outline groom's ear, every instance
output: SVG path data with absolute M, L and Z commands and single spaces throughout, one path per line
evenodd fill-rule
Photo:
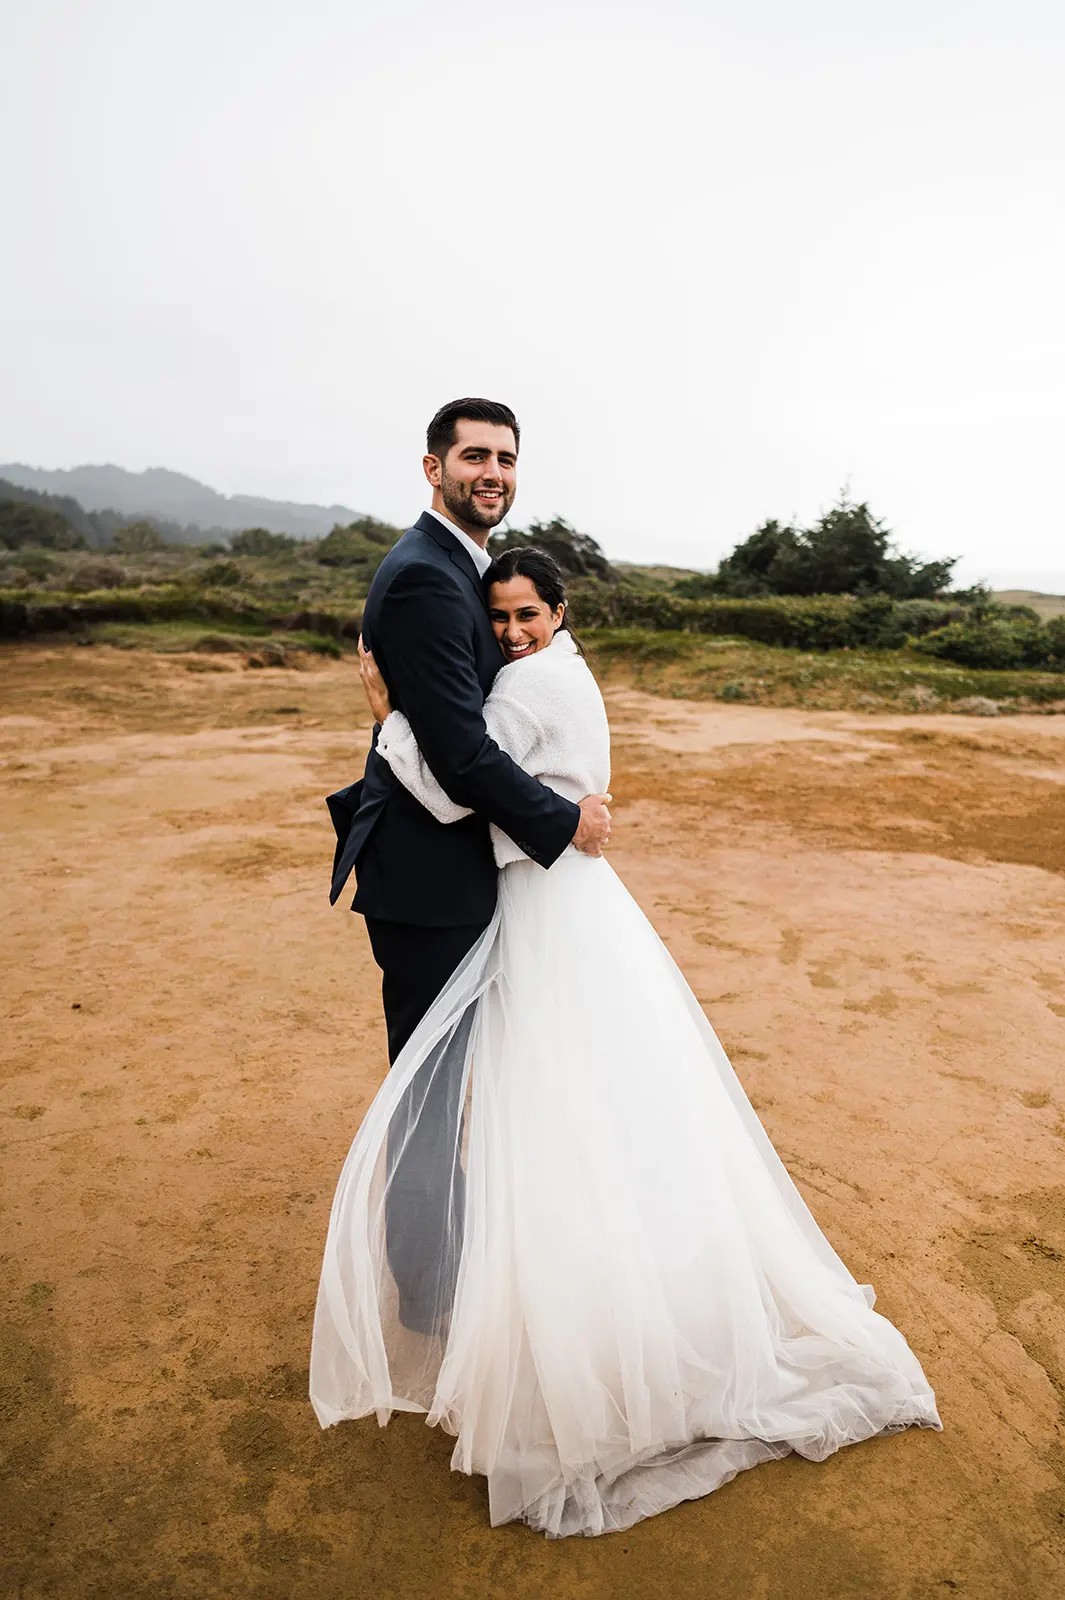
M 441 486 L 442 476 L 442 463 L 438 457 L 427 453 L 423 458 L 423 470 L 427 480 L 434 488 Z

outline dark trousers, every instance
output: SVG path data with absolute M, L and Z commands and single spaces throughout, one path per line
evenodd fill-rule
M 404 1325 L 422 1332 L 437 1332 L 453 1301 L 465 1204 L 465 1176 L 455 1157 L 461 1137 L 462 1097 L 461 1071 L 473 1018 L 472 1008 L 438 1047 L 411 1085 L 389 1123 L 386 1205 L 386 1252 L 399 1293 L 399 1316 Z M 382 992 L 391 1064 L 396 1058 L 444 985 L 484 931 L 487 922 L 457 927 L 429 928 L 365 918 L 374 958 L 382 973 Z
M 365 921 L 375 962 L 382 971 L 382 996 L 387 1030 L 389 1059 L 392 1064 L 437 995 L 487 927 L 487 922 L 453 927 L 424 927 L 367 917 Z

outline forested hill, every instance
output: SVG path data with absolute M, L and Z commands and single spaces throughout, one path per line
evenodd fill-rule
M 159 467 L 136 473 L 113 465 L 88 465 L 65 469 L 48 470 L 19 464 L 0 465 L 0 479 L 24 489 L 75 500 L 88 512 L 114 511 L 124 516 L 149 517 L 159 522 L 212 533 L 239 531 L 252 526 L 303 537 L 324 537 L 336 525 L 348 525 L 357 520 L 359 512 L 341 505 L 325 506 L 278 501 L 252 496 L 224 495 L 186 475 Z

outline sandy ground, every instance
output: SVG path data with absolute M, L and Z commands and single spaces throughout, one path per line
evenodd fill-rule
M 3 1235 L 3 1592 L 19 1596 L 334 1598 L 793 1600 L 1053 1597 L 1065 1592 L 1065 1463 L 1061 1409 L 1065 1354 L 1065 718 L 878 717 L 671 702 L 612 688 L 617 830 L 610 858 L 683 964 L 783 1157 L 832 1241 L 912 1343 L 936 1389 L 946 1429 L 867 1441 L 818 1466 L 794 1457 L 749 1471 L 714 1495 L 602 1540 L 549 1542 L 521 1526 L 490 1529 L 482 1483 L 449 1472 L 450 1439 L 411 1416 L 320 1431 L 306 1398 L 308 1346 L 321 1247 L 338 1167 L 385 1067 L 377 982 L 360 919 L 326 899 L 333 840 L 322 798 L 360 770 L 367 725 L 352 664 L 306 660 L 299 670 L 244 670 L 239 660 L 27 645 L 0 654 L 4 825 Z

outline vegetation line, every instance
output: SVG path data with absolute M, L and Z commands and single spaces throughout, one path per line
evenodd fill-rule
M 492 536 L 490 551 L 527 543 L 551 550 L 568 574 L 573 620 L 599 670 L 663 692 L 759 703 L 985 711 L 1065 708 L 1065 604 L 1042 615 L 1034 606 L 998 601 L 986 588 L 951 589 L 952 560 L 927 562 L 898 552 L 883 524 L 844 494 L 810 529 L 768 521 L 709 573 L 610 563 L 596 542 L 560 519 Z M 368 583 L 402 530 L 365 516 L 311 539 L 260 527 L 241 530 L 222 542 L 176 542 L 150 519 L 81 510 L 76 503 L 0 482 L 0 640 L 61 637 L 200 654 L 244 650 L 252 665 L 284 665 L 293 648 L 338 655 L 355 648 Z

